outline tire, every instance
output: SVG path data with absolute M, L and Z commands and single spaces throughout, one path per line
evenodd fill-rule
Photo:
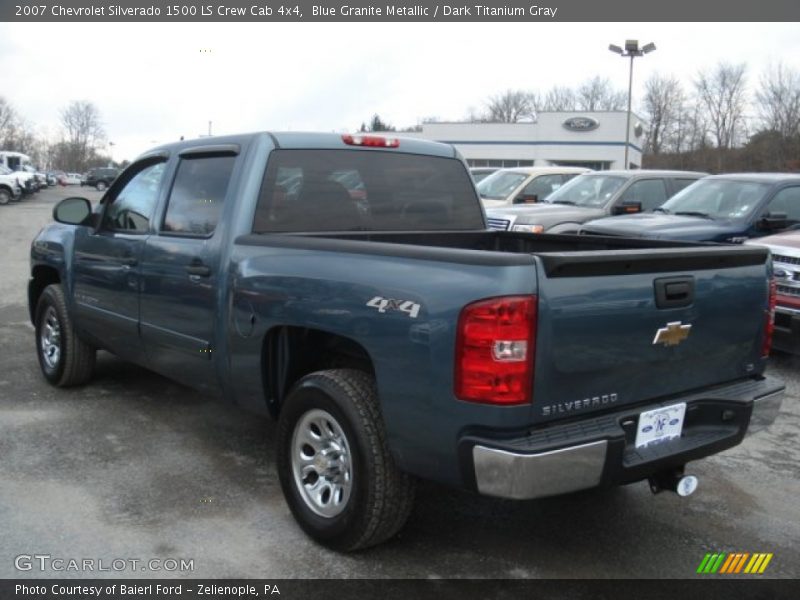
M 303 530 L 316 541 L 334 550 L 348 552 L 376 545 L 394 536 L 405 524 L 413 506 L 415 480 L 397 468 L 389 452 L 374 380 L 364 372 L 350 369 L 337 369 L 312 373 L 299 381 L 287 397 L 279 418 L 277 434 L 277 464 L 282 490 L 293 515 Z
M 79 338 L 74 329 L 67 309 L 62 287 L 58 284 L 52 284 L 45 288 L 38 301 L 35 314 L 35 334 L 37 355 L 42 373 L 49 383 L 58 387 L 66 387 L 84 384 L 91 379 L 95 361 L 96 349 Z
M 13 199 L 13 195 L 7 190 L 3 188 L 0 188 L 0 205 L 5 205 L 9 203 Z
M 103 181 L 98 181 L 95 185 L 96 189 L 101 192 L 105 190 L 107 188 L 107 184 Z

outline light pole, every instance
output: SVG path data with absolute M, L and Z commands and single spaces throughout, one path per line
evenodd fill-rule
M 624 49 L 613 44 L 609 44 L 609 50 L 621 56 L 630 58 L 629 76 L 628 99 L 626 126 L 626 133 L 624 155 L 625 169 L 629 169 L 629 162 L 628 158 L 629 154 L 630 122 L 631 117 L 632 99 L 633 64 L 634 58 L 642 56 L 656 50 L 655 44 L 651 42 L 639 49 L 638 40 L 626 40 Z

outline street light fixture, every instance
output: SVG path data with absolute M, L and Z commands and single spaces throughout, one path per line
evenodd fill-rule
M 624 49 L 614 44 L 609 44 L 609 50 L 621 56 L 630 58 L 627 114 L 626 125 L 626 134 L 624 155 L 625 169 L 629 169 L 629 162 L 628 158 L 629 152 L 630 125 L 632 98 L 632 90 L 633 64 L 634 58 L 642 56 L 656 50 L 655 44 L 651 42 L 640 48 L 637 40 L 626 40 Z

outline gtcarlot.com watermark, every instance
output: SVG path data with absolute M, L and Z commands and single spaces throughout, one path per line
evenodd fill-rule
M 15 557 L 14 566 L 19 571 L 50 572 L 83 572 L 87 573 L 100 572 L 194 572 L 194 559 L 174 558 L 153 558 L 149 559 L 131 558 L 115 558 L 111 559 L 54 557 L 48 554 L 22 554 Z

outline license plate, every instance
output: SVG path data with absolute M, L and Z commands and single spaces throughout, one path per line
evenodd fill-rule
M 680 403 L 640 413 L 635 444 L 636 448 L 644 447 L 654 443 L 661 442 L 677 438 L 681 436 L 686 407 L 686 403 Z

